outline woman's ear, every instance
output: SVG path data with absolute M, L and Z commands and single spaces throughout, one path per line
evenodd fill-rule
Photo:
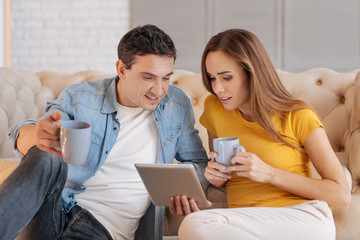
M 120 79 L 124 79 L 125 78 L 125 74 L 126 70 L 125 65 L 122 61 L 122 60 L 119 59 L 116 63 L 116 67 L 117 73 Z

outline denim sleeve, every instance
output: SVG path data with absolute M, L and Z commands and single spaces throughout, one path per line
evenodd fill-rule
M 25 125 L 32 124 L 37 124 L 37 121 L 35 120 L 26 120 L 17 125 L 12 128 L 9 128 L 8 131 L 8 136 L 11 141 L 12 141 L 13 145 L 13 149 L 15 156 L 21 159 L 24 155 L 17 149 L 17 144 L 16 144 L 20 129 L 22 127 Z
M 204 175 L 205 168 L 208 162 L 208 158 L 197 129 L 194 127 L 195 119 L 192 106 L 189 99 L 187 97 L 183 111 L 182 133 L 179 140 L 179 145 L 177 153 L 175 158 L 182 163 L 192 163 L 196 170 L 197 175 L 205 191 L 209 184 Z
M 63 114 L 63 120 L 65 119 L 69 119 L 69 114 L 66 114 L 65 107 L 71 100 L 70 94 L 69 94 L 65 91 L 63 91 L 56 100 L 53 100 L 46 103 L 45 110 L 45 114 L 38 119 L 37 120 L 29 119 L 22 122 L 13 127 L 8 129 L 8 136 L 11 141 L 12 141 L 13 145 L 13 150 L 16 157 L 21 158 L 24 156 L 18 149 L 17 146 L 17 139 L 19 135 L 19 132 L 21 128 L 22 127 L 29 124 L 37 124 L 39 120 L 43 119 L 44 118 L 54 112 L 62 112 Z

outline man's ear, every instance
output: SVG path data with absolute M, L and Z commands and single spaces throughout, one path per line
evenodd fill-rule
M 125 65 L 120 58 L 116 63 L 116 67 L 117 73 L 120 79 L 124 79 L 125 78 L 125 74 L 126 70 Z

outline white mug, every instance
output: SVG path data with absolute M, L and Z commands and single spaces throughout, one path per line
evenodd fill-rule
M 239 144 L 239 139 L 235 137 L 223 137 L 221 138 L 217 138 L 213 139 L 213 145 L 214 151 L 218 154 L 215 160 L 219 163 L 223 165 L 228 166 L 232 165 L 231 163 L 231 159 L 235 156 L 237 152 L 242 151 L 242 152 L 246 152 L 244 147 L 243 146 Z M 220 170 L 222 172 L 228 172 L 230 171 L 226 171 Z
M 71 120 L 67 121 L 63 121 L 60 130 L 60 141 L 62 156 L 66 163 L 80 166 L 84 164 L 86 160 L 89 151 L 91 139 L 91 132 L 92 128 L 90 124 L 86 122 L 75 120 Z

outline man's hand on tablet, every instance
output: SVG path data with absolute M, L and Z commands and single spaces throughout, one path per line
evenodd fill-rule
M 188 199 L 187 196 L 180 196 L 178 195 L 174 197 L 172 195 L 169 199 L 169 209 L 172 215 L 176 216 L 176 215 L 180 216 L 187 215 L 193 212 L 200 211 L 200 209 L 198 206 L 198 205 L 194 199 Z M 210 207 L 213 205 L 212 204 L 209 200 L 208 202 L 208 206 Z

